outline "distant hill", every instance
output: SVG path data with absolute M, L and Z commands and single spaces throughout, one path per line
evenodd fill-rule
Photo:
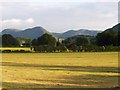
M 21 37 L 32 38 L 30 39 L 36 38 L 44 34 L 45 33 L 50 33 L 48 31 L 41 27 L 35 27 L 33 28 L 29 28 L 24 30 L 10 29 L 6 29 L 2 31 L 2 34 L 10 34 L 14 36 L 15 37 Z
M 15 34 L 21 30 L 15 29 L 4 29 L 2 32 L 2 34 L 10 34 L 14 36 L 15 35 L 17 35 Z
M 99 32 L 101 31 L 96 31 L 83 29 L 77 30 L 70 30 L 63 33 L 51 33 L 49 32 L 45 29 L 39 26 L 38 27 L 30 28 L 24 30 L 12 29 L 4 29 L 2 32 L 2 34 L 10 34 L 14 36 L 15 37 L 24 37 L 32 39 L 37 38 L 44 34 L 45 33 L 49 33 L 56 37 L 60 37 L 66 39 L 66 38 L 78 35 L 85 35 L 96 36 L 98 32 Z
M 89 30 L 83 29 L 79 29 L 81 30 L 70 30 L 66 32 L 62 33 L 54 33 L 52 34 L 56 37 L 61 37 L 65 39 L 69 37 L 75 36 L 78 35 L 83 35 L 96 36 L 98 32 L 99 34 L 100 31 Z

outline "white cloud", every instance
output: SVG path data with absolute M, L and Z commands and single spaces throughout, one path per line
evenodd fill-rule
M 2 19 L 3 19 L 1 23 L 2 23 L 3 28 L 9 28 L 11 27 L 21 29 L 32 27 L 40 25 L 41 26 L 49 31 L 54 32 L 63 32 L 68 30 L 69 29 L 79 29 L 84 28 L 100 30 L 105 30 L 107 26 L 108 27 L 111 27 L 117 23 L 117 15 L 118 17 L 117 11 L 118 13 L 117 7 L 118 3 L 112 2 L 85 2 L 83 3 L 69 2 L 64 3 L 64 2 L 59 3 L 55 2 L 43 3 L 38 2 L 40 3 L 33 2 L 35 3 L 29 2 L 30 3 L 23 1 L 25 2 L 17 3 L 19 2 L 8 3 L 4 3 L 2 9 Z M 104 0 L 107 1 L 109 0 Z M 80 1 L 82 0 L 78 0 Z M 99 1 L 101 0 L 97 0 Z
M 3 20 L 2 23 L 5 24 L 11 23 L 12 24 L 17 24 L 21 23 L 22 20 L 18 19 L 11 19 L 7 20 Z
M 30 24 L 34 23 L 34 19 L 32 18 L 30 18 L 26 20 L 25 21 Z
M 20 19 L 12 18 L 14 19 L 1 20 L 0 23 L 2 28 L 18 28 L 18 29 L 22 27 L 24 26 L 22 25 L 28 26 L 28 27 L 32 25 L 33 23 L 34 25 L 34 19 L 33 18 L 23 19 L 25 20 L 21 19 Z

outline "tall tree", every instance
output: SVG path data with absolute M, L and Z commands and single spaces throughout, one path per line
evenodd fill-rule
M 104 32 L 97 34 L 96 38 L 97 44 L 97 45 L 102 46 L 109 46 L 107 45 L 117 46 L 118 44 L 118 35 L 119 35 L 117 31 L 112 31 L 108 32 Z
M 89 44 L 89 41 L 87 37 L 78 37 L 76 40 L 76 44 L 77 46 L 81 46 Z
M 114 46 L 119 46 L 120 45 L 119 40 L 120 42 L 120 23 L 116 24 L 118 25 L 113 26 L 113 27 L 106 30 L 101 33 L 97 34 L 96 38 L 97 44 L 97 45 L 102 46 L 111 46 L 109 45 Z
M 37 39 L 37 44 L 40 45 L 46 45 L 55 46 L 56 44 L 56 39 L 51 35 L 46 33 L 44 34 L 40 37 Z
M 2 36 L 2 46 L 5 47 L 18 47 L 19 45 L 19 41 L 11 35 L 9 34 L 5 34 L 3 35 Z
M 33 39 L 31 42 L 32 46 L 37 46 L 37 39 Z

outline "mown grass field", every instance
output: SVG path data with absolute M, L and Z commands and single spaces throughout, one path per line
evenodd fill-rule
M 21 50 L 30 51 L 30 47 L 26 48 L 25 46 L 25 48 L 23 47 L 19 48 L 21 47 L 3 47 L 5 48 L 0 47 L 0 50 Z
M 2 78 L 3 88 L 5 88 L 9 90 L 26 90 L 26 89 L 30 90 L 33 88 L 112 88 L 118 86 L 118 60 L 118 53 L 116 52 L 96 52 L 92 53 L 3 53 L 2 56 Z

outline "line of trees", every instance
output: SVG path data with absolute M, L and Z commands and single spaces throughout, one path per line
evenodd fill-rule
M 39 52 L 59 52 L 72 51 L 76 52 L 87 51 L 92 51 L 90 52 L 95 51 L 120 51 L 120 32 L 116 30 L 108 30 L 101 33 L 98 33 L 96 37 L 84 35 L 80 35 L 71 37 L 66 39 L 62 41 L 62 45 L 60 42 L 59 44 L 59 40 L 57 40 L 54 36 L 47 33 L 44 34 L 36 39 L 34 39 L 31 41 L 27 40 L 30 42 L 28 43 L 27 41 L 27 45 L 33 47 L 34 49 L 34 51 Z M 19 39 L 13 37 L 13 36 L 9 34 L 6 34 L 2 35 L 2 46 L 5 47 L 20 47 L 20 44 Z
M 57 39 L 53 36 L 49 34 L 46 33 L 42 35 L 43 36 L 36 38 L 38 39 L 33 39 L 31 43 L 34 49 L 34 51 L 43 52 L 60 52 L 68 50 L 67 49 L 64 45 L 63 43 L 62 45 L 58 44 L 58 43 Z

